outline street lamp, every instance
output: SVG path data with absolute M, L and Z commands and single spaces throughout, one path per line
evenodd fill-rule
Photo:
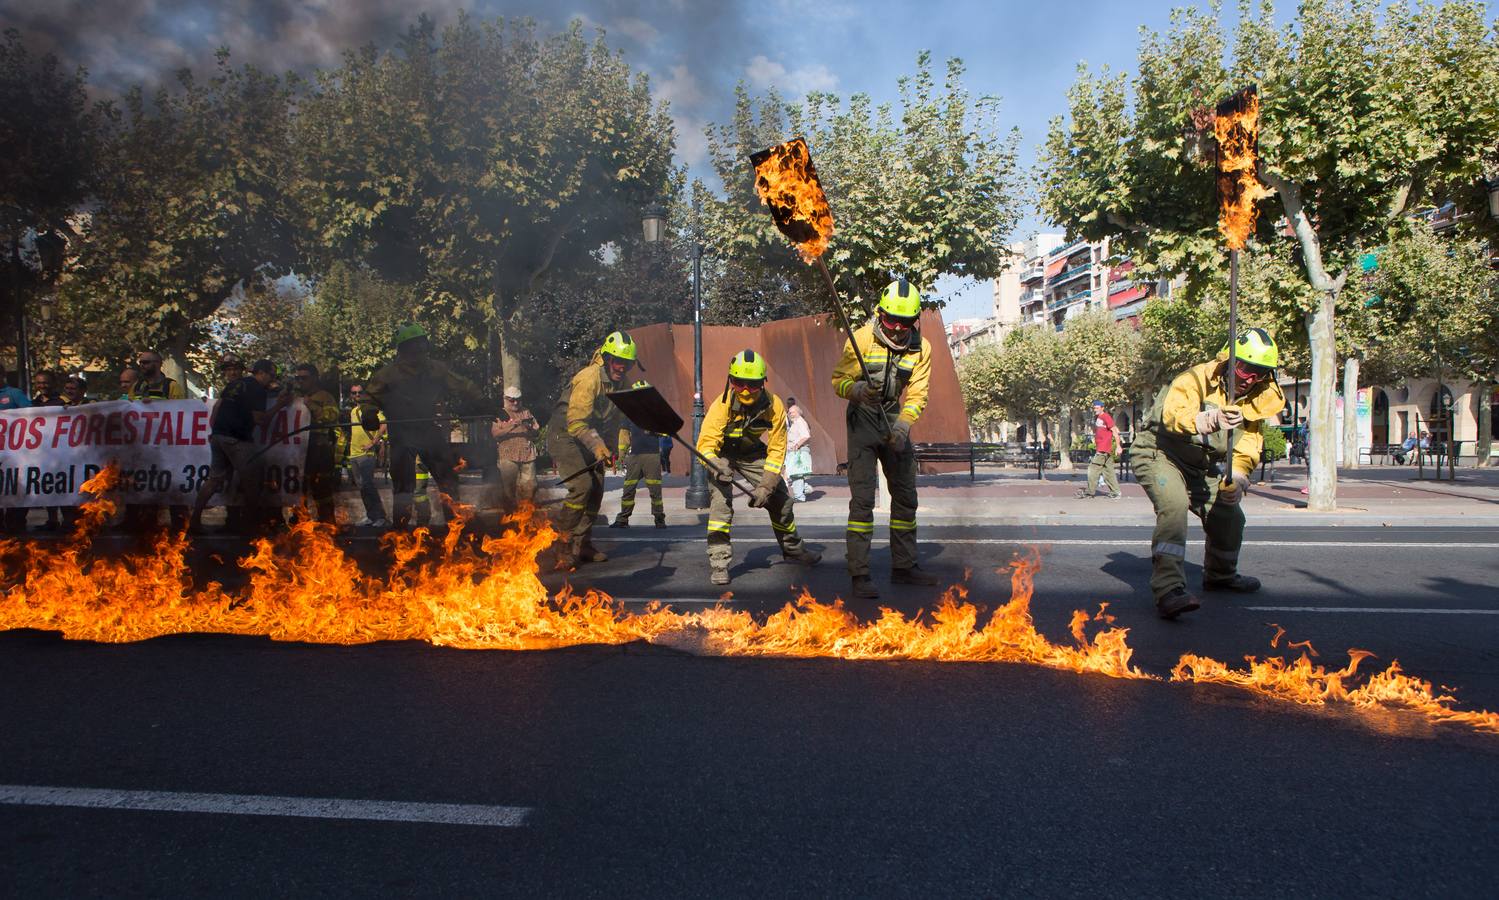
M 1498 222 L 1499 220 L 1499 176 L 1494 179 L 1486 181 L 1489 215 Z
M 703 248 L 696 226 L 700 205 L 694 200 L 694 227 L 692 257 L 693 268 L 694 330 L 694 381 L 692 438 L 694 445 L 700 433 L 704 416 L 702 366 L 701 264 Z M 710 498 L 706 471 L 696 457 L 689 455 L 690 481 L 685 496 L 685 508 L 690 509 L 708 509 Z M 659 206 L 652 206 L 642 213 L 642 235 L 646 244 L 656 244 L 665 240 L 665 210 Z

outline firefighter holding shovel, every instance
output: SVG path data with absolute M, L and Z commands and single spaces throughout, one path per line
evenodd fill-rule
M 785 408 L 782 399 L 765 388 L 768 368 L 763 356 L 746 349 L 732 358 L 724 393 L 713 402 L 704 419 L 696 447 L 713 479 L 707 538 L 711 584 L 729 585 L 729 566 L 732 559 L 731 538 L 733 508 L 731 487 L 736 474 L 744 476 L 752 486 L 749 506 L 766 509 L 784 558 L 808 566 L 818 564 L 822 555 L 807 548 L 797 532 L 790 495 L 781 476 L 786 454 L 787 432 Z
M 1279 352 L 1271 334 L 1257 327 L 1238 335 L 1231 348 L 1226 344 L 1214 360 L 1196 365 L 1176 377 L 1155 399 L 1130 450 L 1131 468 L 1155 507 L 1157 520 L 1152 539 L 1152 589 L 1160 617 L 1170 620 L 1201 606 L 1198 598 L 1186 590 L 1184 568 L 1189 510 L 1201 519 L 1205 535 L 1202 589 L 1246 593 L 1259 590 L 1260 580 L 1237 573 L 1237 565 L 1246 520 L 1240 503 L 1263 451 L 1262 425 L 1285 408 L 1285 398 L 1274 377 Z M 1219 475 L 1224 461 L 1230 461 L 1226 476 Z
M 607 393 L 628 388 L 627 377 L 637 361 L 637 345 L 627 333 L 618 331 L 609 334 L 590 362 L 575 374 L 568 389 L 562 392 L 547 430 L 547 448 L 560 474 L 572 476 L 556 525 L 565 542 L 559 546 L 557 568 L 571 571 L 582 563 L 607 561 L 607 556 L 592 545 L 591 531 L 600 508 L 604 490 L 605 470 L 616 459 L 616 448 L 605 441 L 616 441 L 624 415 L 608 400 Z

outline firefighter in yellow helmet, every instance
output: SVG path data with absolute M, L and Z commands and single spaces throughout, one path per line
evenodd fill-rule
M 1203 589 L 1247 593 L 1258 591 L 1261 582 L 1236 570 L 1246 520 L 1240 503 L 1263 451 L 1262 425 L 1285 407 L 1285 398 L 1274 377 L 1279 352 L 1270 333 L 1256 327 L 1239 335 L 1231 355 L 1227 343 L 1214 360 L 1199 364 L 1178 375 L 1155 399 L 1129 452 L 1132 470 L 1154 505 L 1157 520 L 1152 539 L 1152 589 L 1160 616 L 1169 620 L 1201 606 L 1199 600 L 1187 590 L 1184 569 L 1189 511 L 1201 519 L 1205 535 Z M 1226 396 L 1227 366 L 1234 365 L 1235 397 Z M 1220 467 L 1230 456 L 1228 478 L 1223 477 Z M 1228 445 L 1230 431 L 1235 436 L 1231 451 Z
M 831 379 L 837 395 L 849 401 L 846 414 L 850 500 L 846 537 L 848 566 L 854 597 L 870 599 L 880 596 L 869 574 L 869 554 L 874 525 L 873 512 L 877 482 L 876 465 L 883 466 L 891 495 L 890 532 L 893 584 L 936 585 L 937 579 L 919 568 L 917 561 L 916 526 L 916 457 L 909 438 L 910 428 L 924 411 L 928 394 L 932 354 L 931 345 L 919 332 L 921 296 L 903 277 L 889 285 L 881 295 L 875 319 L 852 334 L 867 369 L 861 373 L 853 345 L 847 342 Z
M 620 427 L 618 438 L 619 454 L 625 458 L 625 473 L 622 490 L 620 511 L 610 528 L 627 528 L 634 509 L 638 485 L 643 479 L 650 499 L 655 528 L 667 528 L 662 491 L 662 471 L 659 444 L 660 435 L 648 431 L 627 420 Z M 651 387 L 646 380 L 638 380 L 631 385 L 631 390 Z
M 727 586 L 732 555 L 733 490 L 731 484 L 736 473 L 746 478 L 754 487 L 748 505 L 768 510 L 773 530 L 785 559 L 809 566 L 819 563 L 822 555 L 807 548 L 797 532 L 790 495 L 781 476 L 785 461 L 788 434 L 783 399 L 766 389 L 768 368 L 763 356 L 752 350 L 743 350 L 731 359 L 724 393 L 714 400 L 704 418 L 696 450 L 708 459 L 713 480 L 707 537 L 711 584 Z
M 591 530 L 601 504 L 606 469 L 616 459 L 617 435 L 624 417 L 607 398 L 607 393 L 627 388 L 627 377 L 637 361 L 637 346 L 627 333 L 618 331 L 609 334 L 590 362 L 575 374 L 568 388 L 562 392 L 547 428 L 547 449 L 562 477 L 584 472 L 566 483 L 568 491 L 555 525 L 564 539 L 558 550 L 557 568 L 570 571 L 582 563 L 606 561 L 607 556 L 592 545 Z

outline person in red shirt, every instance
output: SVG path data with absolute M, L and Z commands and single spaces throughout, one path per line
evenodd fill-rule
M 1113 418 L 1106 410 L 1102 401 L 1094 400 L 1092 406 L 1094 443 L 1095 451 L 1089 466 L 1086 485 L 1080 492 L 1079 497 L 1088 498 L 1094 497 L 1101 474 L 1110 499 L 1119 499 L 1121 494 L 1117 478 L 1117 465 L 1120 443 L 1120 436 Z

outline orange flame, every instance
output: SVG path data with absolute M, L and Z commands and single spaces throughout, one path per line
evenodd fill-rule
M 805 140 L 800 137 L 753 154 L 750 158 L 756 173 L 755 187 L 760 198 L 770 209 L 777 228 L 795 244 L 804 261 L 810 264 L 826 251 L 834 231 L 833 216 L 817 175 Z
M 1218 147 L 1217 160 L 1217 191 L 1220 209 L 1219 229 L 1230 250 L 1240 250 L 1254 230 L 1257 216 L 1256 203 L 1272 193 L 1258 182 L 1256 171 L 1260 105 L 1256 89 L 1251 87 L 1237 93 L 1219 105 L 1214 122 L 1214 129 Z
M 262 635 L 277 640 L 346 644 L 412 639 L 461 648 L 523 650 L 647 641 L 710 655 L 858 659 L 1008 662 L 1137 680 L 1159 680 L 1133 665 L 1127 629 L 1115 626 L 1105 604 L 1093 615 L 1077 610 L 1070 621 L 1071 643 L 1054 643 L 1036 628 L 1029 608 L 1040 557 L 1035 550 L 1011 563 L 1011 598 L 985 617 L 961 585 L 949 588 L 932 611 L 909 617 L 887 608 L 872 622 L 861 622 L 838 601 L 824 603 L 805 593 L 763 621 L 723 606 L 681 613 L 657 602 L 633 613 L 600 591 L 565 588 L 553 597 L 538 579 L 538 557 L 557 536 L 533 508 L 522 509 L 501 535 L 476 542 L 466 535 L 468 511 L 460 511 L 444 541 L 436 543 L 425 529 L 387 535 L 382 542 L 390 564 L 384 577 L 367 575 L 336 545 L 331 527 L 308 520 L 273 540 L 259 540 L 237 565 L 250 576 L 246 585 L 230 591 L 217 582 L 195 585 L 183 534 L 165 534 L 147 551 L 116 559 L 89 555 L 90 538 L 109 517 L 102 499 L 85 511 L 73 539 L 59 545 L 0 541 L 5 574 L 0 582 L 0 631 L 23 628 L 57 631 L 67 638 L 123 643 L 184 632 Z M 1297 660 L 1248 658 L 1245 670 L 1193 654 L 1182 655 L 1170 679 L 1231 685 L 1296 704 L 1343 704 L 1356 709 L 1390 706 L 1416 711 L 1431 721 L 1463 724 L 1477 731 L 1499 733 L 1499 713 L 1457 710 L 1453 696 L 1402 672 L 1397 663 L 1359 682 L 1358 666 L 1370 653 L 1352 649 L 1347 667 L 1331 672 L 1303 655 Z M 101 492 L 118 473 L 108 473 L 87 487 Z

